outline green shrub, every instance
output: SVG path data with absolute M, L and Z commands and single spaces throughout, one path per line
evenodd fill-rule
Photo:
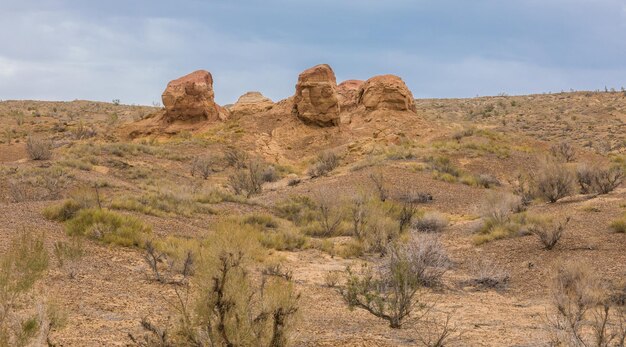
M 85 236 L 109 244 L 114 244 L 129 247 L 133 246 L 142 247 L 147 234 L 151 233 L 151 228 L 139 220 L 133 217 L 122 215 L 106 209 L 85 209 L 78 212 L 75 217 L 66 222 L 66 231 L 71 236 L 76 235 Z
M 309 198 L 305 196 L 293 196 L 277 204 L 274 209 L 277 216 L 288 220 L 298 226 L 302 226 L 310 223 L 316 219 L 316 204 Z
M 45 208 L 42 213 L 45 218 L 49 220 L 59 221 L 62 222 L 70 219 L 74 217 L 79 210 L 83 208 L 81 204 L 72 199 L 68 199 L 59 205 L 52 205 Z
M 274 217 L 270 215 L 266 214 L 251 214 L 243 218 L 243 223 L 259 227 L 265 229 L 269 228 L 274 229 L 278 227 L 278 223 Z
M 307 241 L 306 237 L 297 231 L 289 229 L 284 230 L 271 230 L 262 232 L 259 238 L 260 242 L 264 247 L 279 250 L 285 250 L 292 251 L 305 248 Z

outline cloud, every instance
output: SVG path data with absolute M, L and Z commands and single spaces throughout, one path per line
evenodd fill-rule
M 377 74 L 392 73 L 403 76 L 416 96 L 453 97 L 506 93 L 523 93 L 618 86 L 626 79 L 626 41 L 617 34 L 626 28 L 626 7 L 621 0 L 517 0 L 504 2 L 496 0 L 430 2 L 426 1 L 322 0 L 315 2 L 301 0 L 233 1 L 183 1 L 178 3 L 140 0 L 134 1 L 87 2 L 76 0 L 25 0 L 0 6 L 0 98 L 27 98 L 71 100 L 76 98 L 148 104 L 157 100 L 168 81 L 197 69 L 206 69 L 213 72 L 218 103 L 231 103 L 247 90 L 258 90 L 275 100 L 292 95 L 298 72 L 314 64 L 330 63 L 340 80 L 351 78 L 365 79 Z

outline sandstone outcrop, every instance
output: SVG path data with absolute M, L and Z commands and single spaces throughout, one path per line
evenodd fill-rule
M 338 100 L 340 107 L 342 111 L 349 110 L 357 106 L 359 93 L 360 88 L 364 82 L 360 80 L 347 80 L 337 85 Z
M 162 95 L 162 100 L 165 110 L 164 118 L 167 122 L 184 121 L 210 121 L 223 120 L 227 118 L 227 112 L 214 102 L 213 80 L 212 75 L 207 71 L 203 70 L 199 70 L 172 81 L 170 81 Z
M 335 74 L 329 65 L 323 64 L 315 66 L 304 71 L 300 74 L 296 86 L 296 92 L 294 98 L 294 112 L 299 118 L 308 123 L 316 124 L 322 126 L 337 125 L 339 118 L 340 106 L 339 106 Z
M 235 104 L 229 107 L 230 112 L 235 116 L 239 116 L 248 115 L 254 114 L 266 111 L 272 108 L 274 104 L 272 100 L 264 96 L 259 92 L 255 91 L 251 91 L 246 93 L 241 96 Z
M 369 110 L 383 110 L 406 111 L 415 111 L 415 106 L 413 96 L 411 92 L 399 76 L 391 75 L 382 75 L 370 78 L 361 86 L 359 92 L 358 103 Z

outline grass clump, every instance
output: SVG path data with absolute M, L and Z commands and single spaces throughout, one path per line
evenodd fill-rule
M 212 213 L 212 210 L 199 204 L 191 198 L 180 194 L 170 193 L 148 193 L 138 197 L 127 196 L 114 199 L 109 206 L 113 209 L 133 211 L 154 216 L 163 217 L 180 215 L 186 217 L 190 217 L 195 213 Z
M 626 216 L 623 216 L 625 217 L 616 220 L 611 223 L 610 226 L 611 230 L 617 233 L 626 233 Z
M 522 207 L 521 199 L 517 196 L 512 194 L 501 192 L 494 192 L 489 194 L 483 203 L 481 214 L 483 219 L 482 223 L 476 231 L 477 235 L 473 238 L 476 245 L 525 233 L 526 216 L 522 213 L 518 213 Z
M 88 237 L 102 242 L 108 244 L 113 244 L 128 247 L 142 247 L 146 236 L 152 232 L 151 228 L 139 220 L 133 217 L 122 215 L 107 209 L 96 209 L 92 208 L 79 211 L 76 216 L 66 222 L 66 231 L 71 236 L 75 235 Z

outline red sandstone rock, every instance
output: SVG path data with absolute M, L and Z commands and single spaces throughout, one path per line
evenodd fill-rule
M 300 74 L 298 80 L 296 87 L 296 93 L 294 99 L 294 112 L 298 117 L 306 122 L 316 124 L 322 126 L 334 125 L 338 122 L 340 110 L 336 88 L 336 79 L 333 70 L 327 64 L 322 64 L 308 69 Z
M 214 102 L 213 80 L 212 75 L 207 71 L 203 70 L 199 70 L 168 83 L 167 87 L 162 95 L 162 99 L 165 110 L 165 118 L 168 122 L 183 121 L 223 120 L 227 118 L 226 112 Z
M 358 103 L 365 106 L 369 110 L 385 110 L 408 111 L 415 111 L 414 99 L 411 92 L 399 76 L 391 75 L 382 75 L 369 78 L 361 87 L 359 93 Z

